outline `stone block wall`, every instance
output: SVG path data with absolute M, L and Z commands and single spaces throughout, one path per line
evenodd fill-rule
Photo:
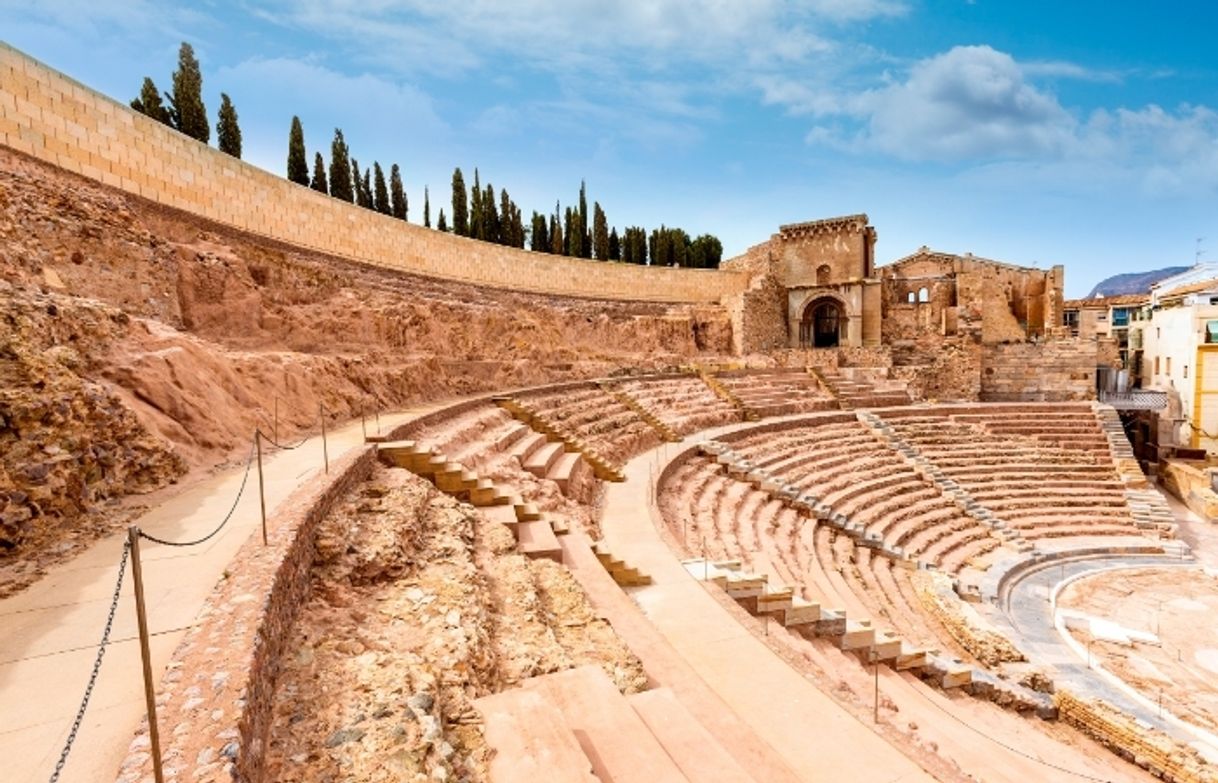
M 1095 399 L 1097 353 L 1095 341 L 1075 338 L 1055 340 L 1041 343 L 1014 343 L 982 346 L 980 399 L 986 401 L 1058 401 Z
M 388 268 L 488 286 L 590 298 L 676 302 L 719 302 L 746 289 L 747 272 L 660 268 L 569 259 L 476 241 L 413 225 L 330 198 L 217 151 L 97 93 L 0 42 L 0 144 L 75 173 L 144 198 L 274 240 Z
M 276 683 L 283 647 L 308 593 L 314 555 L 314 530 L 340 497 L 369 476 L 377 456 L 374 448 L 355 449 L 330 465 L 330 477 L 307 483 L 285 500 L 275 518 L 268 520 L 269 542 L 264 546 L 259 534 L 252 535 L 233 558 L 228 577 L 219 582 L 173 656 L 158 688 L 158 714 L 166 780 L 237 780 L 249 783 L 262 781 Z M 117 781 L 126 783 L 153 779 L 145 723 L 120 769 Z

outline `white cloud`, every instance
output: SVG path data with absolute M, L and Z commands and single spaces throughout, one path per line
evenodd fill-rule
M 863 93 L 850 103 L 851 112 L 866 119 L 863 141 L 869 146 L 900 158 L 916 160 L 952 160 L 977 157 L 1019 157 L 1059 153 L 1070 145 L 1076 122 L 1052 95 L 1026 82 L 1023 71 L 1012 57 L 987 46 L 958 47 L 915 64 L 906 81 Z

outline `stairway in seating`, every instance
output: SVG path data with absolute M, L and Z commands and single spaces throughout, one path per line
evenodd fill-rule
M 535 783 L 539 781 L 681 783 L 712 781 L 727 783 L 760 783 L 716 741 L 714 737 L 681 703 L 672 691 L 663 687 L 623 697 L 599 666 L 589 665 L 524 680 L 521 687 L 476 699 L 473 705 L 483 718 L 486 741 L 495 752 L 489 764 L 490 779 L 498 783 Z
M 705 369 L 698 367 L 695 372 L 711 390 L 717 396 L 731 404 L 740 414 L 743 421 L 759 421 L 761 417 L 757 412 L 751 409 L 733 392 Z
M 376 447 L 378 456 L 383 463 L 406 469 L 433 482 L 440 490 L 484 509 L 484 514 L 511 527 L 516 538 L 518 551 L 532 558 L 547 558 L 561 563 L 561 547 L 555 535 L 567 532 L 566 522 L 547 518 L 533 504 L 525 502 L 518 496 L 505 491 L 486 478 L 480 478 L 476 472 L 467 469 L 460 463 L 451 461 L 432 447 L 409 440 L 378 443 Z
M 594 542 L 591 549 L 599 562 L 613 579 L 615 583 L 622 587 L 646 586 L 652 584 L 652 578 L 635 567 L 616 557 L 610 552 L 604 542 Z
M 767 576 L 744 571 L 739 561 L 713 561 L 700 558 L 682 561 L 686 571 L 696 580 L 714 583 L 754 616 L 773 618 L 779 625 L 807 638 L 817 637 L 826 638 L 842 650 L 856 652 L 863 662 L 878 662 L 897 670 L 922 669 L 930 665 L 933 652 L 913 647 L 892 631 L 874 629 L 870 619 L 850 619 L 844 609 L 822 607 L 819 603 L 796 596 L 792 587 L 775 587 L 769 584 Z M 939 683 L 944 687 L 955 687 L 970 682 L 969 668 L 952 667 L 952 676 Z
M 614 397 L 625 406 L 634 412 L 666 442 L 678 442 L 683 439 L 673 428 L 663 421 L 653 412 L 644 406 L 630 394 L 611 381 L 600 381 L 597 385 L 604 391 Z
M 513 417 L 523 422 L 536 431 L 546 436 L 548 440 L 562 443 L 565 450 L 579 453 L 592 469 L 596 477 L 602 480 L 618 482 L 625 481 L 625 476 L 621 467 L 612 463 L 589 444 L 527 403 L 512 397 L 504 396 L 497 396 L 492 399 L 496 404 L 508 411 Z
M 1116 470 L 1125 486 L 1124 492 L 1134 521 L 1138 528 L 1150 531 L 1157 531 L 1162 537 L 1172 537 L 1177 527 L 1171 508 L 1158 490 L 1151 486 L 1137 460 L 1119 415 L 1112 406 L 1096 403 L 1093 409 L 1100 427 L 1108 441 Z
M 902 438 L 883 419 L 868 411 L 856 411 L 856 417 L 880 441 L 903 458 L 915 472 L 934 485 L 966 514 L 991 529 L 991 534 L 1018 552 L 1025 553 L 1034 551 L 1034 546 L 1017 531 L 976 500 L 971 493 L 950 477 L 937 465 L 926 457 L 913 445 Z
M 837 401 L 843 410 L 908 405 L 911 401 L 907 391 L 878 391 L 872 383 L 848 378 L 836 372 L 827 372 L 818 368 L 811 368 L 816 376 Z

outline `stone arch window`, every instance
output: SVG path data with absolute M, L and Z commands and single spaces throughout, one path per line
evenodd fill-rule
M 821 264 L 816 271 L 816 279 L 817 285 L 825 285 L 829 284 L 831 275 L 831 270 L 830 266 L 826 264 Z
M 927 303 L 929 300 L 929 292 L 927 287 L 921 287 L 917 293 L 919 303 Z
M 912 291 L 908 293 L 907 298 L 908 303 L 916 303 L 916 294 Z

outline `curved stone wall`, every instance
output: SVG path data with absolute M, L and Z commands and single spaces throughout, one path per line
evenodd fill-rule
M 441 233 L 342 202 L 293 183 L 204 145 L 92 90 L 0 42 L 0 144 L 141 197 L 279 241 L 385 267 L 488 286 L 602 299 L 716 303 L 746 290 L 748 277 L 746 272 L 663 268 L 579 260 L 526 251 Z

